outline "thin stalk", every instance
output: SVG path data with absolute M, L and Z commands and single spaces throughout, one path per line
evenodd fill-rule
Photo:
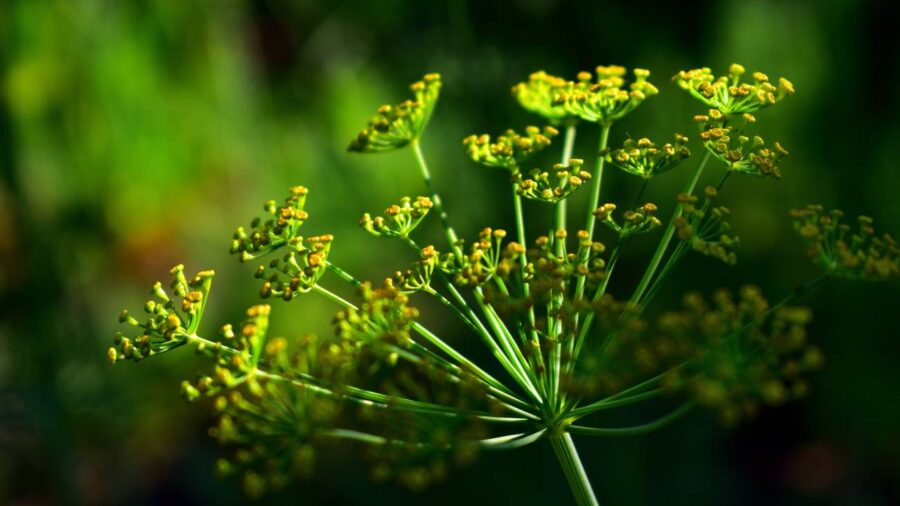
M 532 433 L 521 433 L 502 436 L 486 439 L 478 441 L 483 448 L 491 450 L 506 450 L 520 448 L 535 442 L 545 435 L 549 429 L 545 428 Z
M 658 388 L 647 392 L 637 394 L 627 397 L 611 400 L 604 400 L 572 410 L 566 418 L 577 419 L 597 411 L 634 404 L 650 399 L 658 397 L 663 393 L 662 389 Z
M 471 320 L 458 306 L 449 300 L 430 286 L 426 286 L 422 290 L 436 298 L 439 302 L 450 310 L 472 330 L 477 334 L 481 331 L 479 329 Z
M 595 225 L 596 218 L 593 213 L 598 206 L 600 192 L 604 169 L 605 157 L 603 154 L 607 146 L 611 124 L 607 123 L 602 126 L 598 148 L 595 169 L 593 176 L 592 189 L 587 212 L 586 224 L 585 229 L 588 233 L 590 238 L 592 238 Z
M 564 143 L 561 163 L 565 165 L 569 164 L 572 155 L 576 133 L 576 127 L 574 124 L 566 126 Z M 556 203 L 554 210 L 554 231 L 561 230 L 566 228 L 567 207 L 567 199 L 563 199 Z M 558 250 L 556 254 L 561 254 Z M 553 237 L 552 233 L 549 237 Z
M 680 203 L 676 208 L 660 242 L 644 274 L 630 300 L 631 303 L 636 305 L 639 302 L 656 272 L 664 254 L 667 249 L 675 231 L 675 222 L 676 218 L 680 217 L 683 211 L 683 207 Z M 691 194 L 696 186 L 704 168 L 710 157 L 710 152 L 707 150 L 693 173 L 686 186 L 683 193 Z
M 509 331 L 496 313 L 493 307 L 484 302 L 484 296 L 479 286 L 475 290 L 476 299 L 489 324 L 493 329 L 505 357 L 512 366 L 515 372 L 514 377 L 523 389 L 530 394 L 535 401 L 541 403 L 542 399 L 533 382 L 529 373 L 530 369 L 524 356 Z
M 418 323 L 413 323 L 412 328 L 419 334 L 436 347 L 458 362 L 470 371 L 495 394 L 508 400 L 513 401 L 523 406 L 528 406 L 502 383 L 480 368 L 425 327 Z M 327 298 L 347 308 L 356 309 L 356 305 L 331 291 L 319 285 L 313 285 L 313 289 Z M 418 350 L 443 363 L 455 368 L 456 366 L 445 361 L 439 356 L 435 355 L 427 348 L 414 344 Z
M 597 155 L 595 170 L 593 176 L 592 191 L 588 205 L 585 229 L 588 234 L 588 240 L 592 240 L 596 222 L 596 217 L 593 213 L 598 207 L 602 180 L 603 176 L 605 157 L 603 153 L 607 146 L 611 124 L 609 123 L 602 125 Z M 586 276 L 579 276 L 577 283 L 575 297 L 576 300 L 581 298 L 583 294 L 586 280 Z M 580 262 L 586 263 L 588 259 L 586 255 Z
M 486 328 L 481 320 L 443 272 L 438 271 L 438 274 L 459 305 L 459 309 L 468 321 L 475 325 L 478 335 L 491 351 L 493 355 L 514 380 L 524 389 L 530 393 L 530 381 L 527 381 L 527 374 L 523 376 L 524 371 L 510 353 L 503 337 L 505 329 L 501 321 L 498 329 L 487 309 L 494 310 L 483 304 L 480 290 L 477 294 L 479 303 L 484 310 L 489 323 L 497 334 L 497 338 Z M 406 243 L 415 250 L 419 250 L 418 245 L 408 237 Z M 509 390 L 504 387 L 505 391 L 513 395 Z M 344 275 L 351 276 L 345 272 Z
M 570 434 L 566 432 L 557 436 L 550 437 L 549 440 L 560 463 L 578 505 L 583 506 L 599 506 L 598 502 Z
M 649 184 L 650 179 L 643 179 L 638 193 L 637 194 L 632 207 L 637 208 L 640 204 L 640 202 L 644 195 Z
M 458 244 L 458 236 L 449 221 L 449 217 L 444 209 L 440 196 L 436 191 L 418 139 L 411 142 L 411 144 L 422 176 L 428 190 L 435 209 L 439 214 L 445 233 L 447 239 L 456 256 L 461 258 L 463 253 Z
M 585 230 L 588 232 L 588 239 L 592 240 L 596 218 L 593 213 L 598 205 L 605 159 L 603 152 L 606 148 L 608 141 L 611 123 L 602 124 L 598 146 L 596 162 L 593 176 L 592 190 L 588 206 Z M 551 348 L 549 361 L 550 371 L 550 397 L 554 405 L 559 405 L 560 396 L 559 391 L 561 368 L 562 343 L 559 334 L 562 324 L 556 324 L 556 329 L 550 334 L 557 337 Z M 584 292 L 586 276 L 579 276 L 577 280 L 574 299 L 577 300 L 581 298 Z M 562 240 L 557 240 L 557 254 L 565 249 L 561 244 Z M 580 262 L 586 264 L 588 260 L 588 252 L 587 249 Z
M 596 436 L 627 436 L 643 434 L 654 431 L 666 426 L 682 417 L 694 407 L 695 403 L 693 401 L 689 401 L 678 408 L 654 421 L 644 424 L 630 427 L 618 428 L 602 428 L 571 425 L 567 428 L 573 433 Z
M 801 297 L 816 287 L 829 276 L 829 272 L 823 272 L 812 280 L 798 287 L 780 301 L 766 310 L 761 316 L 749 322 L 733 333 L 728 338 L 740 335 L 747 330 L 757 325 L 766 320 L 771 314 L 792 301 Z
M 411 328 L 448 356 L 470 370 L 480 379 L 488 385 L 497 389 L 510 396 L 516 397 L 513 392 L 501 382 L 482 369 L 441 339 L 427 328 L 418 323 L 414 323 Z M 359 286 L 361 282 L 351 275 L 342 269 L 329 262 L 327 267 L 345 281 L 355 286 Z M 352 304 L 342 298 L 331 292 L 323 293 L 328 291 L 315 284 L 316 288 L 323 290 L 322 294 L 339 304 L 353 306 Z
M 591 312 L 586 315 L 584 323 L 581 326 L 579 334 L 574 342 L 572 365 L 576 362 L 578 357 L 590 331 L 594 320 L 596 316 L 596 312 Z M 598 301 L 605 293 L 619 256 L 621 246 L 621 242 L 614 249 L 610 257 L 606 271 L 606 275 L 592 297 L 592 302 Z
M 475 313 L 470 310 L 467 302 L 442 271 L 438 270 L 436 273 L 441 279 L 456 302 L 456 304 L 448 300 L 441 294 L 429 286 L 424 289 L 425 292 L 434 296 L 440 300 L 442 304 L 454 311 L 454 313 L 478 333 L 488 332 Z M 403 242 L 415 252 L 421 251 L 420 247 L 414 240 L 407 236 L 403 238 Z
M 323 429 L 314 433 L 318 437 L 325 437 L 352 441 L 381 446 L 386 445 L 409 448 L 434 448 L 432 444 L 395 439 L 390 439 L 382 436 L 350 429 Z M 533 433 L 520 433 L 478 440 L 476 442 L 482 447 L 489 450 L 505 450 L 519 448 L 535 442 L 543 436 L 547 429 L 543 429 Z
M 640 315 L 654 298 L 660 289 L 667 275 L 671 272 L 674 267 L 687 252 L 689 247 L 687 243 L 681 242 L 676 247 L 669 256 L 659 273 L 654 279 L 649 288 L 640 302 L 636 314 Z
M 491 422 L 511 422 L 516 423 L 528 421 L 528 418 L 508 417 L 500 417 L 477 411 L 459 409 L 427 402 L 384 394 L 352 386 L 342 385 L 339 392 L 311 375 L 296 373 L 294 378 L 288 378 L 279 374 L 257 367 L 248 374 L 276 381 L 286 382 L 316 394 L 336 399 L 379 408 L 401 410 L 453 417 L 472 417 Z M 240 354 L 238 350 L 224 345 L 220 342 L 211 341 L 195 334 L 184 335 L 187 340 L 209 349 L 223 353 L 230 356 Z
M 439 213 L 446 237 L 458 259 L 463 257 L 463 252 L 458 243 L 458 236 L 449 221 L 448 216 L 442 205 L 442 201 L 433 184 L 430 173 L 418 140 L 414 140 L 411 144 L 422 176 L 431 197 L 435 210 Z M 514 367 L 507 369 L 526 391 L 540 402 L 540 396 L 526 374 L 523 362 L 527 362 L 521 356 L 521 352 L 513 342 L 513 350 L 506 350 L 508 354 L 505 358 L 509 359 L 504 367 L 510 362 Z M 478 302 L 484 311 L 489 323 L 494 329 L 503 347 L 509 348 L 509 343 L 504 343 L 508 331 L 490 306 L 484 304 L 482 292 L 478 287 L 475 291 Z M 495 353 L 499 361 L 502 353 Z M 517 360 L 516 351 L 522 360 Z M 494 341 L 485 339 L 489 344 Z
M 812 280 L 796 288 L 793 292 L 771 307 L 763 314 L 763 319 L 782 307 L 786 304 L 794 300 L 803 296 L 819 285 L 819 284 L 829 277 L 829 272 L 824 272 Z
M 523 296 L 527 299 L 530 295 L 530 287 L 525 278 L 526 274 L 527 256 L 525 252 L 527 248 L 527 240 L 525 231 L 524 220 L 521 197 L 515 192 L 515 185 L 513 185 L 514 205 L 517 228 L 517 239 L 523 250 L 520 256 L 521 271 L 520 272 Z M 533 341 L 538 339 L 537 331 L 535 327 L 536 319 L 533 306 L 529 306 L 528 311 L 528 323 L 531 330 L 530 336 Z M 521 329 L 523 341 L 527 341 L 525 330 Z

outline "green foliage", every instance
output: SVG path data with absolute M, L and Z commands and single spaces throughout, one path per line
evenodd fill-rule
M 235 232 L 231 250 L 243 262 L 271 255 L 275 258 L 257 267 L 262 297 L 278 296 L 288 301 L 312 291 L 339 305 L 332 338 L 303 337 L 295 342 L 267 337 L 269 306 L 254 306 L 238 331 L 226 325 L 218 341 L 197 335 L 212 276 L 206 271 L 189 282 L 177 267 L 173 287 L 182 309 L 157 286 L 154 291 L 162 303 L 147 304 L 150 319 L 143 326 L 124 312 L 121 320 L 144 329 L 139 338 L 117 337 L 109 358 L 143 358 L 189 343 L 213 361 L 213 371 L 183 385 L 184 396 L 192 400 L 215 395 L 219 421 L 210 433 L 224 444 L 237 447 L 233 458 L 219 462 L 220 472 L 241 472 L 247 493 L 256 496 L 310 473 L 317 448 L 337 440 L 359 444 L 374 462 L 373 478 L 392 478 L 416 490 L 444 477 L 449 466 L 468 463 L 481 449 L 513 449 L 544 439 L 551 440 L 578 501 L 596 503 L 570 435 L 618 436 L 641 434 L 672 423 L 696 405 L 713 409 L 728 424 L 754 414 L 763 404 L 776 405 L 807 393 L 805 374 L 822 364 L 821 353 L 806 340 L 810 311 L 787 305 L 812 285 L 770 305 L 757 288 L 744 287 L 736 298 L 724 289 L 707 301 L 695 294 L 686 295 L 682 309 L 662 313 L 654 324 L 646 314 L 661 286 L 690 249 L 733 265 L 738 243 L 726 221 L 730 211 L 713 203 L 733 172 L 779 177 L 784 150 L 742 134 L 757 119 L 749 113 L 774 105 L 794 91 L 784 78 L 776 89 L 763 74 L 754 73 L 754 84 L 740 83 L 743 67 L 733 65 L 729 77 L 716 79 L 707 68 L 678 73 L 674 81 L 713 110 L 697 118 L 705 150 L 664 222 L 657 204 L 646 203 L 616 216 L 617 202 L 598 203 L 606 161 L 645 181 L 634 207 L 655 175 L 676 169 L 690 154 L 687 137 L 675 134 L 674 142 L 658 146 L 644 137 L 609 151 L 606 146 L 612 125 L 658 91 L 640 68 L 628 84 L 624 67 L 602 66 L 571 81 L 538 72 L 512 89 L 522 107 L 567 130 L 561 162 L 548 171 L 523 172 L 523 163 L 550 146 L 558 131 L 552 126 L 465 138 L 466 155 L 478 164 L 510 170 L 515 232 L 486 226 L 472 243 L 459 239 L 433 183 L 419 141 L 436 102 L 441 82 L 435 73 L 412 85 L 415 99 L 383 108 L 351 145 L 350 151 L 375 152 L 411 146 L 429 196 L 405 197 L 376 218 L 366 214 L 359 224 L 369 233 L 409 246 L 412 257 L 408 269 L 388 274 L 380 285 L 360 280 L 328 260 L 333 236 L 301 237 L 307 188 L 294 187 L 282 206 L 266 202 L 267 217 Z M 859 233 L 851 235 L 836 215 L 812 207 L 793 213 L 797 228 L 828 275 L 875 280 L 898 276 L 898 250 L 890 237 L 874 238 L 870 220 L 862 219 Z M 471 331 L 462 338 L 480 341 L 496 362 L 483 368 L 420 322 L 419 297 L 433 299 Z M 656 251 L 627 299 L 613 297 L 609 283 L 632 235 L 661 232 Z M 664 395 L 679 406 L 673 412 L 639 426 L 613 428 L 581 425 L 576 422 L 596 412 L 654 400 Z M 599 124 L 599 147 L 592 172 L 571 151 L 577 120 Z M 412 239 L 434 209 L 447 238 L 445 254 Z M 591 185 L 584 228 L 568 231 L 567 199 L 587 182 Z M 522 197 L 552 206 L 550 233 L 543 221 L 527 229 Z M 695 195 L 696 186 L 709 160 L 721 161 L 729 171 L 719 184 Z M 358 302 L 350 302 L 324 286 L 332 280 L 357 287 Z M 610 248 L 599 238 L 597 219 L 607 228 Z

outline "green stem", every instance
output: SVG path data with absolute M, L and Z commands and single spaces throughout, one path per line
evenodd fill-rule
M 579 506 L 598 506 L 599 504 L 597 500 L 570 434 L 566 432 L 561 435 L 550 437 L 549 440 L 560 463 L 572 491 Z
M 794 300 L 803 296 L 819 285 L 819 284 L 829 277 L 829 272 L 824 272 L 812 280 L 796 288 L 793 292 L 771 307 L 763 314 L 763 319 L 779 309 L 786 304 Z
M 680 217 L 683 211 L 683 206 L 679 204 L 676 209 L 652 258 L 649 265 L 630 300 L 631 303 L 636 305 L 642 297 L 658 268 L 663 256 L 666 251 L 675 231 L 675 222 L 676 218 Z M 707 150 L 693 173 L 686 186 L 683 193 L 691 195 L 698 182 L 704 168 L 710 157 L 710 152 Z
M 511 348 L 509 342 L 512 338 L 492 307 L 484 303 L 480 288 L 476 288 L 475 292 L 477 301 L 484 311 L 489 323 L 493 328 L 501 345 L 506 349 L 506 356 L 514 367 L 509 371 L 525 390 L 540 403 L 540 396 L 525 372 L 527 361 L 522 357 L 519 349 L 513 342 Z M 450 223 L 442 204 L 442 200 L 435 190 L 427 165 L 418 140 L 414 140 L 412 144 L 413 150 L 416 157 L 421 174 L 431 196 L 434 207 L 439 213 L 446 236 L 457 258 L 463 258 L 463 252 L 458 242 L 458 236 Z M 469 364 L 474 365 L 466 359 Z
M 517 240 L 522 247 L 522 252 L 520 255 L 520 272 L 523 296 L 527 299 L 530 295 L 530 288 L 529 284 L 526 280 L 526 273 L 527 257 L 525 251 L 527 247 L 527 243 L 521 197 L 516 193 L 514 184 L 513 190 L 515 215 L 517 230 Z M 535 321 L 535 315 L 533 306 L 530 306 L 528 316 L 529 324 L 532 330 L 531 335 L 536 338 Z M 525 338 L 523 333 L 523 340 Z
M 673 411 L 652 422 L 631 427 L 619 428 L 601 428 L 572 425 L 567 428 L 572 432 L 578 434 L 598 436 L 627 436 L 643 434 L 657 430 L 675 421 L 683 416 L 694 407 L 694 401 L 689 401 Z
M 561 162 L 565 165 L 569 164 L 572 155 L 576 133 L 576 125 L 570 125 L 566 127 L 562 158 Z M 567 203 L 567 199 L 563 199 L 556 203 L 554 211 L 554 232 L 558 230 L 562 230 L 566 228 Z M 560 254 L 559 248 L 557 248 L 557 254 Z
M 545 428 L 531 433 L 520 433 L 480 440 L 479 443 L 483 448 L 491 450 L 506 450 L 520 448 L 535 442 L 544 436 L 549 429 Z
M 483 382 L 509 396 L 515 397 L 514 393 L 505 385 L 478 366 L 421 324 L 414 322 L 411 328 L 448 356 L 470 371 Z M 327 267 L 342 279 L 355 286 L 359 286 L 362 283 L 346 271 L 328 262 Z M 332 300 L 347 307 L 355 307 L 353 304 L 315 284 L 315 289 Z
M 461 258 L 463 253 L 458 244 L 458 236 L 449 221 L 449 217 L 444 209 L 440 196 L 435 190 L 430 173 L 418 140 L 414 140 L 411 144 L 422 176 L 428 190 L 435 209 L 439 214 L 445 233 L 447 239 L 456 256 Z
M 542 399 L 534 384 L 528 363 L 513 337 L 492 306 L 485 302 L 483 293 L 480 287 L 476 287 L 474 291 L 477 302 L 485 315 L 497 338 L 504 357 L 513 369 L 509 371 L 524 390 L 538 403 L 542 403 Z
M 450 310 L 472 330 L 477 334 L 481 331 L 460 308 L 441 294 L 429 286 L 423 288 L 424 292 L 429 294 L 436 298 L 439 302 Z
M 473 410 L 464 410 L 423 401 L 394 396 L 347 385 L 341 385 L 338 389 L 310 375 L 296 372 L 289 378 L 280 374 L 257 367 L 248 374 L 258 377 L 289 383 L 310 392 L 339 400 L 385 409 L 401 410 L 453 417 L 472 417 L 491 422 L 509 422 L 513 423 L 528 422 L 528 418 L 494 416 L 484 412 Z M 193 334 L 189 335 L 185 334 L 186 340 L 204 348 L 231 356 L 241 354 L 238 350 Z
M 611 400 L 607 400 L 599 401 L 595 403 L 578 408 L 572 411 L 567 418 L 576 419 L 597 411 L 638 403 L 650 399 L 658 397 L 664 392 L 658 388 L 647 392 L 637 394 L 627 397 Z
M 481 320 L 443 272 L 438 271 L 438 275 L 456 300 L 463 315 L 468 317 L 468 321 L 475 325 L 477 333 L 482 340 L 488 347 L 497 360 L 510 375 L 523 389 L 528 390 L 526 378 L 520 375 L 520 370 L 516 366 L 514 358 L 510 358 L 503 336 L 503 332 L 496 326 L 488 310 L 494 311 L 490 307 L 482 304 L 480 291 L 476 293 L 480 305 L 485 311 L 488 322 L 492 327 L 497 335 L 496 340 L 493 333 L 486 328 Z M 415 250 L 419 250 L 418 245 L 411 239 L 407 238 L 406 243 Z M 510 391 L 503 385 L 504 390 L 511 395 Z M 348 276 L 353 279 L 349 274 L 343 271 L 343 275 Z M 499 326 L 506 330 L 501 321 Z
M 632 208 L 637 208 L 640 204 L 640 202 L 644 195 L 646 191 L 649 184 L 650 179 L 643 179 L 639 190 L 634 201 Z
M 592 191 L 588 205 L 586 223 L 585 229 L 588 234 L 588 240 L 593 240 L 593 235 L 596 223 L 596 217 L 593 212 L 598 208 L 601 185 L 603 177 L 605 157 L 603 153 L 607 146 L 611 123 L 607 123 L 602 126 L 597 155 L 595 170 L 593 176 Z M 575 300 L 579 299 L 583 296 L 586 280 L 586 276 L 579 276 L 576 287 Z M 585 253 L 584 258 L 580 259 L 582 264 L 587 264 L 589 254 L 587 249 Z
M 685 242 L 681 242 L 675 248 L 669 256 L 659 273 L 654 279 L 642 298 L 637 308 L 637 315 L 642 314 L 661 288 L 666 277 L 680 260 L 689 250 L 689 245 Z
M 574 343 L 572 360 L 573 368 L 590 331 L 597 313 L 592 311 L 587 314 L 576 339 Z M 597 302 L 605 294 L 608 284 L 618 260 L 619 254 L 621 250 L 621 241 L 614 249 L 607 265 L 606 274 L 603 280 L 596 290 L 591 302 Z
M 592 189 L 587 211 L 586 225 L 585 229 L 588 233 L 592 239 L 595 226 L 596 217 L 593 213 L 598 206 L 601 187 L 603 177 L 605 158 L 603 154 L 607 146 L 611 123 L 607 123 L 602 126 L 598 148 L 595 169 L 593 176 Z

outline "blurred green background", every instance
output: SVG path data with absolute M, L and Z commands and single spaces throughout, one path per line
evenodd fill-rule
M 742 239 L 741 263 L 731 268 L 691 256 L 659 300 L 670 307 L 685 290 L 756 283 L 775 299 L 814 275 L 786 218 L 787 209 L 815 202 L 873 216 L 879 229 L 900 234 L 900 93 L 899 3 L 850 1 L 567 2 L 556 0 L 502 2 L 245 0 L 199 1 L 3 0 L 0 14 L 0 504 L 241 504 L 237 484 L 214 479 L 211 469 L 219 450 L 207 435 L 209 408 L 180 402 L 177 385 L 201 363 L 189 353 L 111 369 L 103 357 L 122 305 L 138 309 L 147 288 L 177 262 L 218 271 L 206 328 L 239 318 L 258 292 L 247 269 L 227 256 L 230 232 L 293 184 L 310 187 L 308 232 L 335 233 L 334 261 L 363 277 L 376 279 L 409 262 L 406 253 L 357 229 L 360 214 L 382 209 L 401 195 L 423 193 L 409 152 L 351 157 L 344 148 L 379 104 L 406 98 L 406 85 L 429 70 L 443 73 L 445 89 L 423 145 L 452 217 L 467 237 L 485 225 L 511 227 L 505 176 L 473 166 L 462 155 L 460 141 L 468 133 L 493 132 L 538 121 L 515 106 L 508 88 L 538 68 L 564 76 L 605 63 L 649 68 L 662 92 L 613 129 L 612 143 L 634 136 L 667 137 L 674 131 L 695 134 L 690 118 L 702 109 L 668 80 L 679 70 L 707 65 L 719 72 L 732 62 L 794 81 L 798 94 L 759 116 L 761 135 L 780 140 L 791 152 L 781 182 L 733 178 L 723 197 L 734 213 L 733 225 Z M 806 299 L 818 315 L 811 332 L 829 360 L 807 400 L 767 411 L 749 423 L 724 431 L 710 414 L 695 414 L 659 433 L 636 439 L 579 440 L 580 451 L 602 502 L 614 505 L 671 504 L 900 504 L 900 287 L 834 281 Z M 430 503 L 565 504 L 571 497 L 549 446 L 542 443 L 514 453 L 489 454 L 422 495 L 368 481 L 365 466 L 340 451 L 325 456 L 315 479 L 267 499 L 292 504 Z M 329 333 L 330 303 L 312 297 L 288 305 L 275 303 L 275 333 Z M 667 211 L 685 176 L 687 165 L 652 184 L 649 195 Z M 639 276 L 651 244 L 645 243 L 622 265 L 620 283 Z M 603 195 L 633 199 L 634 182 L 615 172 Z M 580 130 L 575 153 L 589 159 L 597 132 L 589 126 Z M 449 324 L 429 318 L 459 342 L 466 337 Z

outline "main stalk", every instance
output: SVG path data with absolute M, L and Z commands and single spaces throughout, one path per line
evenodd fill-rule
M 571 436 L 568 432 L 550 437 L 549 440 L 560 463 L 575 498 L 576 502 L 579 506 L 599 506 L 599 504 L 581 461 Z

